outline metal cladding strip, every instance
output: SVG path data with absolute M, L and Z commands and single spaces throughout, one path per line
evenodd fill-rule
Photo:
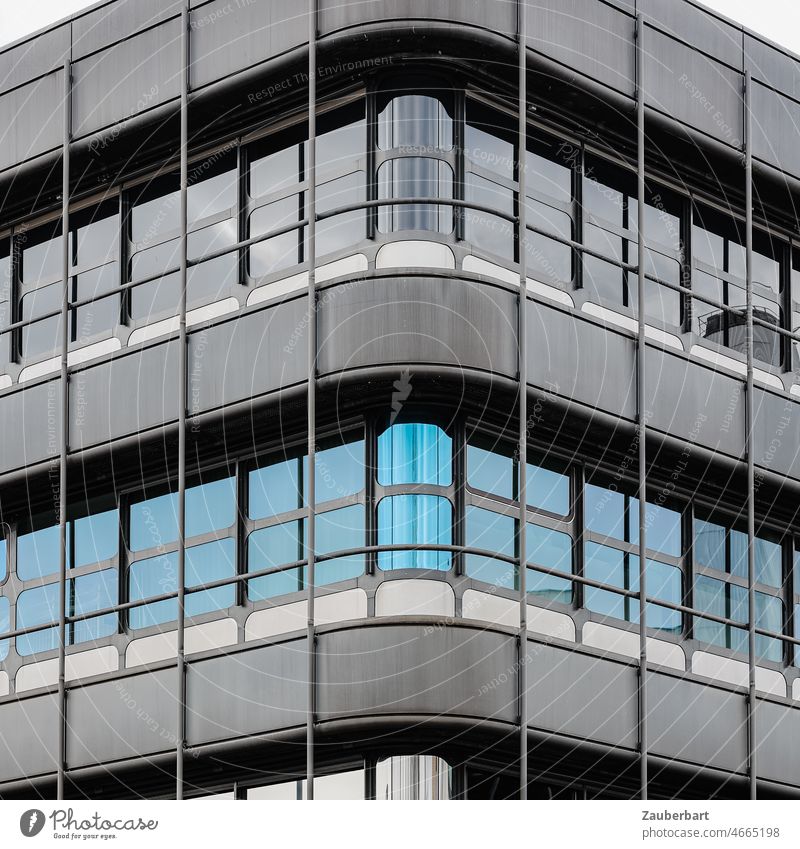
M 176 639 L 177 667 L 176 799 L 182 800 L 184 792 L 184 752 L 186 741 L 186 671 L 185 648 L 185 545 L 186 511 L 185 493 L 186 485 L 186 417 L 188 370 L 186 317 L 187 295 L 188 160 L 188 98 L 189 76 L 189 7 L 187 3 L 182 7 L 180 45 L 182 58 L 181 75 L 180 147 L 180 278 L 179 324 L 179 393 L 178 430 L 178 564 L 177 630 Z
M 638 679 L 638 733 L 640 753 L 640 798 L 646 801 L 648 784 L 647 686 L 646 554 L 646 466 L 647 462 L 646 441 L 647 413 L 645 409 L 646 397 L 645 263 L 644 215 L 645 201 L 645 123 L 643 74 L 644 70 L 644 27 L 643 14 L 639 13 L 636 23 L 636 28 L 637 144 L 637 187 L 638 209 L 637 266 L 638 323 L 636 353 L 638 441 L 639 598 L 639 656 Z
M 69 393 L 68 370 L 69 328 L 69 209 L 70 185 L 71 97 L 71 55 L 67 55 L 64 64 L 62 182 L 62 265 L 61 346 L 60 381 L 61 422 L 58 499 L 59 531 L 59 627 L 58 656 L 58 735 L 57 800 L 64 800 L 66 756 L 66 688 L 65 684 L 66 668 L 66 581 L 67 559 L 67 463 L 69 428 Z
M 753 320 L 752 256 L 753 248 L 752 232 L 753 228 L 752 161 L 751 80 L 749 70 L 745 70 L 744 84 L 744 145 L 746 224 L 746 400 L 745 446 L 747 469 L 748 599 L 748 696 L 747 727 L 748 765 L 750 798 L 755 800 L 757 795 L 756 720 L 756 689 L 755 580 L 755 502 L 753 436 L 754 413 L 753 380 L 753 347 L 754 343 Z
M 527 399 L 526 320 L 527 291 L 526 282 L 526 259 L 527 243 L 525 194 L 526 188 L 527 106 L 526 45 L 526 0 L 518 0 L 518 152 L 517 159 L 518 181 L 518 221 L 517 225 L 519 251 L 518 362 L 519 422 L 519 460 L 518 464 L 519 484 L 518 576 L 519 588 L 518 681 L 519 695 L 519 717 L 520 799 L 527 800 L 528 766 L 527 703 L 527 583 L 526 579 L 527 547 L 527 506 L 526 489 L 527 467 Z
M 306 733 L 306 765 L 307 799 L 314 800 L 314 726 L 316 661 L 315 654 L 315 530 L 316 509 L 315 498 L 316 426 L 316 388 L 317 326 L 315 269 L 316 261 L 315 245 L 316 225 L 316 60 L 317 51 L 316 0 L 309 0 L 308 101 L 309 105 L 308 128 L 308 225 L 306 242 L 308 269 L 307 313 L 308 345 L 307 430 L 308 447 L 307 515 L 308 519 L 306 556 L 308 560 L 307 585 L 308 600 L 307 641 L 307 675 L 308 679 Z

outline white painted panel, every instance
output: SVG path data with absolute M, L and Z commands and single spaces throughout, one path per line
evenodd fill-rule
M 462 616 L 514 628 L 519 628 L 519 604 L 514 600 L 475 590 L 469 588 L 462 597 Z M 573 642 L 575 641 L 576 633 L 574 622 L 570 616 L 561 612 L 528 604 L 527 609 L 528 632 Z
M 792 697 L 797 700 L 800 700 L 800 678 L 796 678 L 793 682 L 792 689 Z
M 638 322 L 633 318 L 592 302 L 585 302 L 582 306 L 582 311 L 599 318 L 604 321 L 615 324 L 634 333 L 638 333 Z M 649 325 L 645 325 L 645 331 L 646 337 L 668 347 L 683 351 L 684 347 L 680 338 L 675 335 Z
M 594 622 L 585 622 L 582 632 L 582 644 L 602 650 L 623 655 L 639 660 L 639 634 L 637 633 Z M 655 638 L 647 637 L 647 651 L 648 663 L 669 667 L 682 671 L 686 671 L 686 658 L 683 649 L 676 644 Z
M 245 625 L 245 641 L 268 639 L 272 637 L 304 629 L 307 625 L 307 600 L 277 606 L 256 611 L 249 616 Z M 320 625 L 367 617 L 367 598 L 365 590 L 357 588 L 320 596 L 315 599 L 315 623 Z
M 453 617 L 455 613 L 455 596 L 452 588 L 446 582 L 420 579 L 411 579 L 407 580 L 385 581 L 378 587 L 375 600 L 375 616 L 412 615 L 428 615 Z
M 185 631 L 185 651 L 187 655 L 236 644 L 238 640 L 237 624 L 235 620 L 227 618 L 188 627 Z M 126 668 L 152 664 L 175 657 L 177 653 L 177 632 L 173 630 L 132 640 L 127 647 L 125 657 Z
M 692 657 L 692 671 L 696 674 L 747 688 L 749 680 L 749 665 L 745 662 L 702 651 L 696 651 Z M 786 680 L 780 672 L 762 667 L 756 667 L 756 687 L 759 691 L 785 697 L 787 693 Z
M 115 671 L 119 668 L 119 655 L 117 649 L 111 645 L 99 648 L 67 655 L 65 661 L 65 672 L 66 680 L 76 680 Z M 15 678 L 16 691 L 21 692 L 45 686 L 49 686 L 58 683 L 58 657 L 20 667 Z
M 362 274 L 368 270 L 368 262 L 366 256 L 360 253 L 352 256 L 342 258 L 326 264 L 317 267 L 315 273 L 315 279 L 317 283 L 343 276 L 353 275 L 353 276 Z
M 469 255 L 463 259 L 462 267 L 464 271 L 470 272 L 502 280 L 514 286 L 519 286 L 519 274 L 496 264 L 475 256 Z
M 121 346 L 120 340 L 114 337 L 70 351 L 68 355 L 68 365 L 73 366 L 119 350 Z M 61 359 L 59 355 L 31 365 L 22 369 L 19 376 L 20 383 L 34 379 L 56 371 L 60 368 Z
M 451 249 L 446 245 L 432 241 L 418 240 L 403 240 L 386 244 L 379 249 L 376 258 L 376 268 L 419 267 L 425 267 L 451 269 L 455 269 L 455 257 Z
M 0 390 L 7 388 L 11 386 L 13 382 L 11 377 L 6 374 L 2 374 L 4 375 L 0 375 Z
M 574 302 L 571 296 L 566 292 L 558 288 L 542 282 L 534 280 L 530 278 L 526 278 L 526 285 L 528 292 L 535 295 L 539 295 L 574 309 Z
M 179 319 L 177 315 L 172 317 L 137 328 L 131 333 L 127 345 L 131 346 L 151 340 L 178 330 L 179 326 Z
M 0 671 L 0 696 L 5 696 L 9 694 L 10 682 L 8 674 L 4 671 Z
M 253 289 L 249 295 L 246 302 L 248 306 L 281 297 L 300 290 L 307 289 L 308 285 L 308 272 L 302 272 L 292 276 L 271 282 Z
M 727 369 L 741 375 L 746 376 L 746 364 L 742 362 L 699 345 L 692 345 L 690 352 L 691 356 L 698 358 L 717 367 Z
M 194 309 L 187 311 L 186 318 L 186 322 L 188 327 L 206 322 L 235 311 L 239 309 L 239 303 L 236 298 L 231 297 Z

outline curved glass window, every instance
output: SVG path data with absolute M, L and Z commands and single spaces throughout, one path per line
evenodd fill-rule
M 450 501 L 443 497 L 428 495 L 409 494 L 384 498 L 378 503 L 378 545 L 452 545 L 453 510 Z M 383 570 L 406 569 L 432 569 L 444 571 L 450 569 L 451 553 L 446 551 L 381 551 L 378 556 L 378 565 Z
M 440 198 L 448 201 L 453 198 L 453 173 L 450 165 L 435 159 L 420 157 L 405 157 L 384 162 L 378 169 L 378 196 L 380 200 L 423 198 Z M 453 208 L 446 204 L 411 204 L 380 206 L 378 214 L 378 228 L 384 233 L 406 230 L 421 230 L 448 233 L 453 229 Z
M 7 633 L 11 630 L 10 609 L 10 604 L 8 598 L 0 597 L 0 633 Z M 8 654 L 9 648 L 9 639 L 2 639 L 0 642 L 0 661 L 4 660 Z
M 304 559 L 306 538 L 305 519 L 298 519 L 254 531 L 248 539 L 247 571 L 254 572 L 285 565 Z M 316 516 L 316 554 L 320 555 L 362 547 L 365 543 L 365 507 L 359 504 L 321 513 Z M 307 569 L 302 566 L 251 579 L 248 583 L 248 596 L 253 602 L 303 590 L 306 586 Z M 315 584 L 321 586 L 357 577 L 364 572 L 365 561 L 363 553 L 317 562 L 315 569 Z
M 453 122 L 444 104 L 438 97 L 419 94 L 403 94 L 391 98 L 383 106 L 378 115 L 378 148 L 384 150 L 406 147 L 447 150 L 453 147 Z
M 236 571 L 235 558 L 235 541 L 229 538 L 187 548 L 185 565 L 186 573 L 186 587 L 192 587 L 234 576 Z M 176 591 L 178 572 L 178 552 L 174 551 L 131 563 L 129 574 L 129 594 L 131 602 Z M 234 584 L 185 595 L 185 614 L 190 617 L 221 609 L 225 609 L 235 604 L 236 592 Z M 172 621 L 177 618 L 177 599 L 170 599 L 141 606 L 130 610 L 130 628 L 137 629 Z
M 7 560 L 7 543 L 5 538 L 0 538 L 0 584 L 6 579 L 8 573 Z
M 446 486 L 452 484 L 452 440 L 441 428 L 433 424 L 421 423 L 399 423 L 391 426 L 378 436 L 378 482 L 382 485 L 411 484 L 428 484 Z

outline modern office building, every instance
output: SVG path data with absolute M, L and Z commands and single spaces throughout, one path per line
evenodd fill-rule
M 800 59 L 688 0 L 382 0 L 374 2 L 263 0 L 110 0 L 0 51 L 0 797 L 473 798 L 795 798 L 800 796 L 800 451 L 800 230 Z

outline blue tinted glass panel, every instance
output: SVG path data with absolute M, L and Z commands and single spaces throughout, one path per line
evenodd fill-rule
M 586 529 L 595 533 L 621 540 L 625 540 L 625 499 L 623 494 L 590 484 L 586 484 L 584 491 L 584 513 Z
M 365 483 L 364 460 L 364 440 L 353 442 L 316 452 L 316 471 L 315 480 L 316 500 L 318 504 L 355 494 L 364 489 Z
M 8 573 L 7 564 L 7 544 L 5 539 L 0 539 L 0 583 L 6 579 Z
M 186 492 L 186 538 L 230 527 L 233 523 L 235 515 L 235 479 L 231 477 L 188 488 Z M 140 551 L 175 542 L 178 537 L 178 493 L 167 494 L 132 504 L 130 508 L 130 543 L 132 551 Z
M 736 576 L 742 578 L 747 579 L 748 575 L 748 557 L 747 534 L 734 530 L 730 531 L 730 560 L 729 567 L 727 571 Z
M 22 629 L 58 620 L 59 583 L 54 583 L 22 592 L 17 600 L 16 611 L 16 629 Z M 21 656 L 54 649 L 58 646 L 58 628 L 54 627 L 45 630 L 16 637 L 17 651 Z
M 365 544 L 365 509 L 363 505 L 353 505 L 348 507 L 319 514 L 316 518 L 316 547 L 318 555 L 327 554 L 337 551 L 361 547 Z M 364 572 L 364 554 L 358 554 L 316 563 L 315 579 L 316 585 L 325 585 L 357 577 Z
M 680 568 L 648 559 L 646 563 L 647 597 L 658 598 L 676 604 L 682 604 L 682 578 Z M 646 614 L 648 628 L 658 629 L 676 632 L 681 631 L 682 619 L 681 613 L 648 602 Z M 629 557 L 629 589 L 639 592 L 639 563 L 638 556 L 633 555 Z M 628 602 L 629 612 L 628 621 L 639 623 L 639 599 L 631 598 Z
M 186 586 L 191 587 L 231 577 L 235 574 L 235 542 L 231 539 L 223 539 L 186 549 Z M 171 552 L 131 564 L 129 578 L 129 593 L 131 601 L 177 591 L 178 560 L 178 552 Z M 186 615 L 190 617 L 232 606 L 235 602 L 235 585 L 230 585 L 185 596 Z M 132 609 L 130 613 L 130 624 L 133 630 L 175 620 L 177 616 L 177 599 L 158 602 Z
M 0 633 L 6 633 L 11 630 L 10 615 L 10 604 L 8 599 L 4 597 L 0 597 Z M 4 660 L 8 654 L 9 646 L 9 639 L 0 640 L 0 661 Z
M 515 557 L 516 523 L 514 518 L 469 505 L 465 510 L 466 528 L 466 546 L 499 553 L 511 557 Z M 512 590 L 516 585 L 516 566 L 490 557 L 468 554 L 465 559 L 465 567 L 467 575 L 481 581 Z
M 119 528 L 118 517 L 118 511 L 114 509 L 75 520 L 73 524 L 74 532 L 74 568 L 100 562 L 116 556 L 118 549 Z
M 378 437 L 378 482 L 383 485 L 420 483 L 446 486 L 452 482 L 452 439 L 436 425 L 419 423 L 402 423 L 391 426 Z
M 401 495 L 382 499 L 378 505 L 378 545 L 416 544 L 452 545 L 452 506 L 446 498 L 426 495 Z M 424 568 L 444 571 L 450 569 L 451 557 L 450 552 L 424 551 L 379 552 L 378 564 L 381 569 Z
M 625 588 L 625 556 L 624 552 L 594 543 L 586 543 L 585 548 L 585 556 L 584 573 L 587 578 L 621 588 Z M 608 591 L 586 586 L 584 590 L 584 602 L 587 609 L 608 616 L 625 619 L 626 608 L 624 596 Z
M 254 572 L 283 565 L 303 559 L 304 555 L 302 520 L 294 520 L 253 532 L 248 538 L 248 572 Z M 248 595 L 251 600 L 257 601 L 302 590 L 304 583 L 304 568 L 299 567 L 254 579 L 248 582 Z
M 568 573 L 572 572 L 572 541 L 569 535 L 540 526 L 529 523 L 527 527 L 526 547 L 528 564 L 535 564 Z M 567 579 L 549 575 L 528 568 L 526 579 L 528 593 L 549 601 L 554 601 L 565 604 L 570 604 L 572 595 L 571 582 Z
M 526 500 L 528 505 L 543 510 L 560 515 L 568 515 L 570 511 L 570 495 L 569 478 L 565 475 L 537 466 L 528 464 L 527 469 L 526 488 Z
M 514 463 L 512 458 L 472 445 L 467 445 L 467 475 L 469 485 L 474 489 L 489 493 L 511 500 L 515 496 Z
M 747 589 L 732 585 L 723 581 L 699 575 L 695 580 L 694 605 L 696 609 L 706 611 L 715 615 L 729 618 L 738 622 L 747 623 Z M 699 640 L 740 652 L 747 652 L 747 632 L 742 629 L 694 617 L 694 636 Z
M 118 600 L 118 574 L 116 569 L 108 569 L 78 577 L 70 582 L 74 594 L 70 600 L 70 615 L 78 616 L 114 606 Z M 117 614 L 107 614 L 102 616 L 75 622 L 72 627 L 71 643 L 79 643 L 99 639 L 117 633 Z
M 755 592 L 756 627 L 779 634 L 783 632 L 783 605 L 779 598 L 763 593 Z M 756 654 L 761 658 L 780 663 L 782 659 L 782 641 L 756 634 Z
M 662 506 L 647 502 L 646 507 L 646 548 L 650 550 L 656 550 L 671 556 L 680 557 L 681 553 L 681 513 Z M 629 505 L 630 540 L 633 544 L 638 545 L 639 539 L 639 498 L 630 498 Z
M 757 537 L 754 542 L 755 570 L 755 581 L 777 588 L 782 587 L 782 554 L 780 544 Z
M 696 518 L 694 525 L 694 542 L 693 549 L 695 562 L 699 565 L 725 572 L 726 566 L 725 528 L 719 525 Z
M 794 634 L 795 638 L 800 638 L 800 604 L 795 604 L 794 609 Z M 800 666 L 800 645 L 794 645 L 794 666 Z
M 25 581 L 54 574 L 59 571 L 60 549 L 60 540 L 59 525 L 55 525 L 18 536 L 17 545 L 17 573 L 20 579 Z M 69 525 L 67 530 L 69 535 Z
M 249 518 L 254 519 L 263 519 L 301 508 L 304 501 L 302 491 L 304 481 L 302 468 L 303 458 L 293 458 L 251 471 L 249 475 Z

